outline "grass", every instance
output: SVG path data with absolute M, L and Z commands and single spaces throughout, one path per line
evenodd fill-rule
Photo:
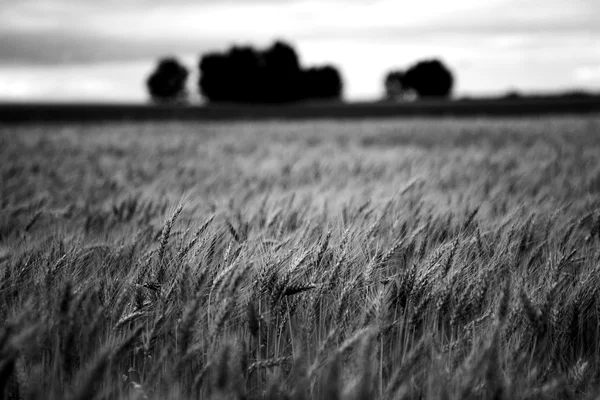
M 600 394 L 600 121 L 597 117 L 560 117 L 540 119 L 406 120 L 296 123 L 51 125 L 0 127 L 0 398 L 92 399 L 288 398 L 293 399 L 530 399 L 594 398 Z

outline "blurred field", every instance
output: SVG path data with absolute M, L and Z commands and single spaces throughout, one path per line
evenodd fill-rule
M 485 116 L 514 117 L 548 115 L 583 115 L 600 112 L 600 95 L 575 95 L 510 98 L 494 98 L 460 99 L 449 101 L 445 99 L 422 99 L 417 101 L 395 102 L 344 102 L 318 101 L 306 103 L 273 105 L 208 104 L 204 105 L 158 104 L 145 104 L 75 103 L 71 104 L 57 103 L 0 103 L 0 123 L 47 122 L 58 123 L 62 122 L 151 121 L 260 121 L 277 119 L 282 120 L 390 118 L 394 117 L 480 117 Z
M 84 399 L 141 398 L 454 399 L 596 398 L 600 384 L 600 116 L 530 118 L 436 119 L 223 123 L 187 123 L 0 126 L 0 391 L 8 398 Z

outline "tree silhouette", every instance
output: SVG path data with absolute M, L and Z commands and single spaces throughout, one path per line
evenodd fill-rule
M 264 51 L 264 58 L 265 66 L 269 69 L 273 69 L 285 73 L 293 74 L 300 71 L 300 65 L 298 57 L 294 49 L 290 45 L 280 41 L 276 41 L 271 47 Z
M 209 53 L 202 57 L 199 67 L 200 71 L 199 86 L 203 95 L 207 98 L 216 102 L 223 101 L 227 101 L 232 95 L 233 87 L 230 83 L 230 64 L 226 55 L 215 53 Z
M 227 67 L 226 72 L 228 72 L 230 81 L 229 88 L 231 91 L 230 96 L 232 101 L 239 102 L 251 102 L 256 94 L 259 87 L 260 89 L 261 79 L 260 75 L 262 64 L 261 56 L 257 51 L 250 47 L 233 47 L 229 52 L 227 59 Z
M 413 89 L 419 97 L 446 97 L 450 96 L 452 89 L 454 80 L 451 72 L 445 67 L 441 61 L 433 59 L 418 62 L 407 70 L 404 75 L 402 81 L 403 85 L 407 88 Z
M 275 103 L 297 101 L 301 99 L 299 94 L 301 70 L 297 54 L 293 48 L 289 45 L 280 41 L 277 41 L 263 53 L 264 68 L 262 72 L 261 87 L 257 90 L 263 93 L 262 101 Z
M 335 67 L 331 66 L 323 66 L 321 67 L 317 67 L 309 68 L 303 71 L 303 83 L 304 99 L 337 99 L 341 98 L 343 86 L 341 76 Z
M 327 66 L 316 68 L 302 69 L 296 52 L 292 46 L 281 41 L 276 41 L 273 45 L 262 51 L 256 50 L 250 47 L 233 47 L 224 53 L 211 53 L 203 55 L 199 64 L 200 73 L 199 86 L 201 94 L 209 101 L 214 103 L 223 102 L 248 103 L 279 103 L 292 102 L 312 99 L 335 98 L 341 98 L 343 83 L 339 72 L 333 66 Z
M 391 71 L 385 76 L 384 85 L 387 99 L 394 100 L 398 99 L 404 96 L 406 88 L 404 82 L 404 72 L 399 70 Z
M 187 69 L 174 58 L 169 57 L 160 59 L 155 69 L 148 78 L 146 83 L 150 96 L 154 101 L 161 102 L 182 101 L 187 97 L 186 84 L 189 73 Z

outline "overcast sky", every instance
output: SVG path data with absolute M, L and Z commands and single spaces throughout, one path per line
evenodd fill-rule
M 304 65 L 330 63 L 339 67 L 345 80 L 345 97 L 351 100 L 381 97 L 383 75 L 392 68 L 405 68 L 421 58 L 437 57 L 444 61 L 456 75 L 456 94 L 481 95 L 502 93 L 514 89 L 522 91 L 551 91 L 575 89 L 600 89 L 600 0 L 419 0 L 415 1 L 381 0 L 203 0 L 0 0 L 0 99 L 21 100 L 69 100 L 144 101 L 146 97 L 144 82 L 159 56 L 176 55 L 195 71 L 200 53 L 212 50 L 222 50 L 235 43 L 264 46 L 279 38 L 294 45 Z

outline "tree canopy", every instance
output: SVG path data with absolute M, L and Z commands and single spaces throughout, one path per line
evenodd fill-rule
M 202 56 L 199 64 L 200 76 L 198 84 L 201 94 L 210 102 L 259 103 L 282 103 L 316 99 L 340 99 L 344 87 L 339 71 L 331 65 L 303 69 L 296 52 L 291 45 L 281 41 L 277 41 L 265 50 L 258 50 L 248 46 L 243 47 L 233 46 L 224 53 L 209 53 Z
M 146 82 L 149 93 L 153 100 L 159 102 L 184 101 L 187 96 L 186 85 L 189 72 L 179 61 L 172 57 L 160 59 L 155 69 L 148 78 Z
M 428 59 L 416 63 L 410 67 L 404 72 L 399 70 L 391 71 L 387 74 L 384 83 L 387 98 L 396 99 L 400 97 L 404 97 L 407 93 L 413 93 L 420 97 L 449 97 L 452 91 L 454 80 L 452 73 L 440 60 L 434 59 Z

